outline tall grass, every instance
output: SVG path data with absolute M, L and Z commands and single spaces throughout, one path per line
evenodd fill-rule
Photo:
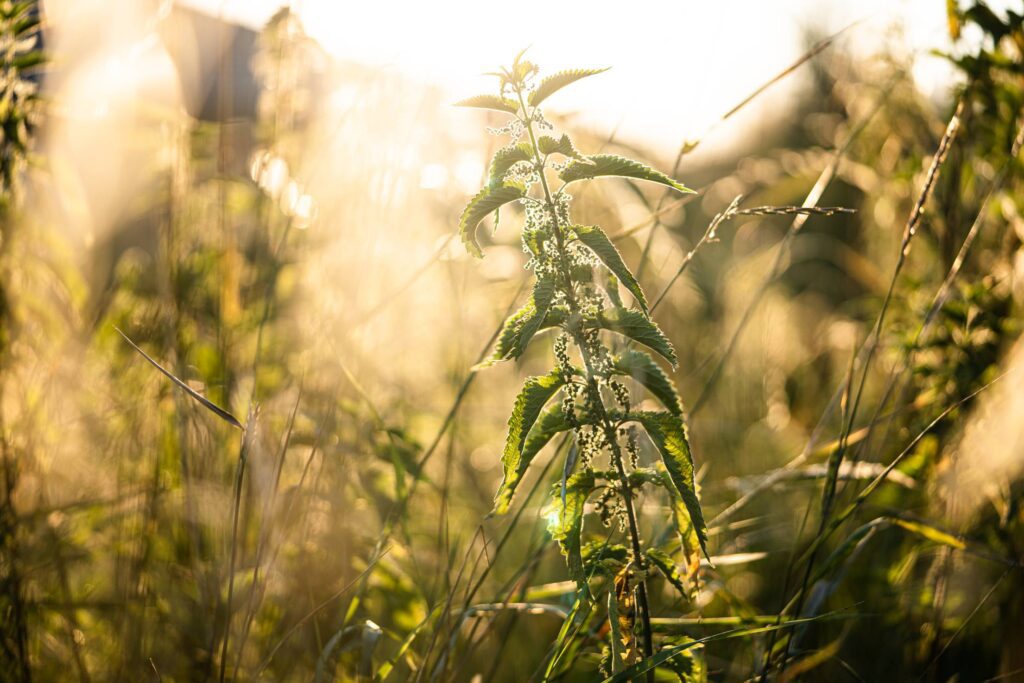
M 452 109 L 437 92 L 365 67 L 331 63 L 285 11 L 260 33 L 255 62 L 261 97 L 257 119 L 200 122 L 149 102 L 134 119 L 65 116 L 92 61 L 65 59 L 59 25 L 47 45 L 67 68 L 51 83 L 39 127 L 21 125 L 40 55 L 9 36 L 39 30 L 29 6 L 4 5 L 5 89 L 3 164 L 0 420 L 4 467 L 0 513 L 1 678 L 5 680 L 627 680 L 887 680 L 1012 679 L 1024 667 L 1015 637 L 1021 625 L 1019 417 L 1012 387 L 1019 374 L 1022 110 L 1020 18 L 975 5 L 950 8 L 950 30 L 986 37 L 979 44 L 951 37 L 950 56 L 963 82 L 944 105 L 923 98 L 900 58 L 853 59 L 836 36 L 820 41 L 713 126 L 743 139 L 735 112 L 767 101 L 775 81 L 806 76 L 801 97 L 761 136 L 728 153 L 689 141 L 668 157 L 587 131 L 547 105 L 547 118 L 573 138 L 570 153 L 630 156 L 699 191 L 696 196 L 632 178 L 573 185 L 573 226 L 601 225 L 611 250 L 594 241 L 630 295 L 570 269 L 561 296 L 608 292 L 640 314 L 640 294 L 679 362 L 658 367 L 689 409 L 694 498 L 705 512 L 708 558 L 687 551 L 672 491 L 634 495 L 633 485 L 661 455 L 641 441 L 635 470 L 627 436 L 607 435 L 610 496 L 590 505 L 572 489 L 586 472 L 579 442 L 554 434 L 529 468 L 502 470 L 507 419 L 525 376 L 543 376 L 560 363 L 541 333 L 511 361 L 481 372 L 513 311 L 538 302 L 518 233 L 532 218 L 511 203 L 501 209 L 499 230 L 477 232 L 487 259 L 467 259 L 455 239 L 460 212 L 500 144 L 477 128 L 503 126 L 500 114 Z M 661 410 L 634 385 L 624 408 L 609 377 L 583 371 L 606 412 Z M 494 493 L 511 471 L 517 489 L 507 514 L 493 516 Z M 523 129 L 526 167 L 544 157 L 540 130 Z M 86 131 L 111 152 L 104 160 L 74 156 Z M 550 173 L 535 175 L 535 200 L 555 203 Z M 137 190 L 122 198 L 97 180 L 104 173 Z M 148 160 L 127 178 L 110 170 L 129 158 Z M 568 259 L 588 252 L 563 242 L 552 254 Z M 559 222 L 563 239 L 595 239 Z M 91 225 L 92 243 L 74 229 Z

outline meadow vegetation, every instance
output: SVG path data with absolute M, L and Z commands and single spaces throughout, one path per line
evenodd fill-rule
M 761 134 L 712 152 L 701 139 L 654 151 L 588 129 L 558 109 L 562 88 L 599 86 L 603 67 L 533 64 L 527 51 L 493 74 L 494 91 L 451 104 L 396 77 L 351 64 L 328 68 L 290 13 L 281 11 L 256 38 L 257 108 L 246 128 L 154 105 L 106 128 L 81 129 L 67 92 L 47 85 L 52 53 L 34 2 L 0 1 L 0 450 L 0 680 L 707 681 L 1024 681 L 1024 392 L 1024 346 L 1018 341 L 1024 292 L 1024 14 L 950 1 L 948 59 L 958 75 L 947 100 L 931 101 L 918 91 L 906 56 L 853 57 L 835 36 L 818 41 L 776 80 L 809 75 L 797 101 Z M 722 116 L 713 132 L 729 130 L 774 81 Z M 102 152 L 71 158 L 67 143 Z M 687 87 L 665 69 L 665 87 Z

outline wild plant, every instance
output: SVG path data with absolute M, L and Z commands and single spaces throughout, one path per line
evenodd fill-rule
M 0 53 L 3 61 L 0 70 L 0 374 L 7 376 L 14 338 L 15 306 L 10 294 L 13 266 L 10 256 L 20 192 L 20 180 L 30 156 L 33 128 L 40 112 L 41 103 L 35 78 L 45 59 L 38 43 L 40 19 L 36 2 L 2 2 L 0 6 Z M 0 634 L 0 647 L 4 653 L 0 660 L 0 680 L 28 680 L 28 613 L 23 578 L 16 559 L 21 554 L 17 537 L 18 517 L 13 502 L 13 493 L 17 487 L 20 466 L 10 438 L 9 424 L 3 412 L 3 395 L 6 385 L 0 384 L 0 513 L 0 611 L 4 616 Z
M 600 226 L 577 224 L 571 215 L 571 184 L 612 176 L 655 182 L 685 194 L 694 192 L 670 177 L 639 162 L 612 154 L 582 154 L 567 134 L 555 135 L 540 106 L 558 90 L 605 69 L 564 70 L 537 81 L 538 67 L 518 55 L 510 67 L 494 74 L 499 80 L 498 94 L 479 95 L 458 105 L 495 110 L 511 115 L 507 124 L 491 132 L 512 138 L 491 160 L 487 183 L 461 213 L 460 236 L 471 255 L 483 256 L 476 234 L 479 223 L 508 204 L 518 203 L 523 209 L 522 245 L 535 279 L 530 299 L 506 321 L 486 365 L 521 357 L 539 332 L 552 330 L 555 365 L 547 374 L 527 378 L 514 403 L 502 458 L 504 477 L 495 498 L 494 514 L 508 512 L 517 488 L 539 451 L 560 433 L 570 434 L 571 444 L 553 498 L 550 531 L 566 558 L 568 571 L 582 598 L 598 604 L 598 591 L 604 595 L 610 638 L 604 662 L 609 673 L 622 673 L 631 666 L 652 673 L 655 648 L 648 583 L 653 571 L 661 573 L 684 597 L 693 598 L 701 553 L 706 554 L 707 531 L 700 506 L 683 407 L 672 381 L 650 354 L 631 346 L 641 344 L 675 367 L 678 360 L 672 344 L 651 318 L 646 295 L 609 236 Z M 647 542 L 640 527 L 637 500 L 646 489 L 660 490 L 670 503 L 677 540 L 663 543 Z M 591 539 L 583 528 L 590 498 L 594 497 L 593 509 L 608 531 Z M 627 383 L 631 378 L 663 406 L 658 410 L 641 409 Z M 645 432 L 659 457 L 651 464 L 642 455 L 641 434 Z M 621 284 L 634 303 L 627 307 L 620 295 Z

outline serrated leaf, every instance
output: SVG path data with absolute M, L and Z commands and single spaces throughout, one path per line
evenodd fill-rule
M 698 538 L 702 550 L 707 557 L 707 530 L 697 494 L 694 476 L 694 467 L 685 424 L 680 417 L 667 412 L 635 411 L 627 415 L 627 420 L 639 422 L 644 428 L 659 452 L 675 489 L 681 497 Z
M 482 252 L 475 235 L 477 225 L 489 214 L 505 204 L 525 196 L 525 187 L 516 183 L 507 183 L 497 187 L 487 187 L 473 197 L 462 213 L 459 223 L 460 236 L 469 253 L 478 258 L 482 257 Z
M 600 227 L 596 226 L 573 226 L 573 230 L 582 243 L 595 253 L 602 262 L 619 280 L 630 292 L 645 314 L 649 314 L 646 298 L 638 282 L 633 274 L 625 264 L 618 250 Z
M 532 296 L 522 307 L 506 319 L 491 356 L 473 369 L 480 369 L 488 367 L 498 362 L 511 358 L 521 335 L 523 325 L 535 312 Z
M 500 186 L 503 182 L 505 175 L 514 164 L 525 161 L 529 161 L 534 158 L 533 147 L 528 143 L 525 142 L 504 147 L 497 151 L 492 159 L 489 172 L 488 185 L 492 187 Z
M 558 541 L 563 554 L 566 556 L 570 577 L 575 580 L 582 590 L 586 590 L 586 579 L 583 569 L 581 549 L 582 525 L 586 501 L 594 486 L 595 480 L 592 472 L 584 470 L 572 475 L 567 481 L 563 504 L 562 486 L 555 486 L 553 502 L 558 512 L 558 518 L 552 520 L 548 528 L 554 540 Z
M 558 175 L 565 183 L 605 176 L 617 176 L 649 181 L 668 186 L 684 193 L 694 193 L 694 191 L 679 183 L 660 171 L 655 170 L 639 162 L 616 155 L 600 154 L 588 156 L 583 160 L 577 160 L 570 162 Z
M 664 667 L 675 673 L 678 677 L 679 683 L 707 683 L 708 677 L 703 645 L 696 645 L 679 652 L 676 656 L 665 662 Z M 675 638 L 671 645 L 683 645 L 697 642 L 687 636 Z
M 613 305 L 620 308 L 624 307 L 619 290 L 619 280 L 610 272 L 608 272 L 606 277 L 601 284 Z
M 594 322 L 600 327 L 626 336 L 650 348 L 658 353 L 671 363 L 674 367 L 677 363 L 677 357 L 671 343 L 657 325 L 640 311 L 616 307 L 601 311 Z
M 537 106 L 557 91 L 580 79 L 605 72 L 608 68 L 601 69 L 575 69 L 558 72 L 541 80 L 538 86 L 530 95 L 528 101 L 531 106 Z
M 485 368 L 505 360 L 516 359 L 522 355 L 533 336 L 540 330 L 557 324 L 548 315 L 554 292 L 554 284 L 550 279 L 542 278 L 535 283 L 531 299 L 506 320 L 491 355 L 487 360 L 475 367 L 475 369 Z
M 492 95 L 478 95 L 458 102 L 453 105 L 458 107 L 479 108 L 500 111 L 515 115 L 519 109 L 519 104 L 515 101 L 511 99 Z
M 562 410 L 561 405 L 557 405 L 547 411 L 540 417 L 535 425 L 531 430 L 524 444 L 522 456 L 524 460 L 531 459 L 557 434 L 568 430 L 573 427 L 567 420 Z
M 559 433 L 569 430 L 571 426 L 566 420 L 560 405 L 556 405 L 542 414 L 528 433 L 519 456 L 514 475 L 510 478 L 506 478 L 502 483 L 495 497 L 494 514 L 505 514 L 509 509 L 516 489 L 536 455 Z
M 515 402 L 512 414 L 508 421 L 508 433 L 502 458 L 503 472 L 503 479 L 495 500 L 495 512 L 506 511 L 513 491 L 521 480 L 529 464 L 522 456 L 526 439 L 544 406 L 550 399 L 565 383 L 562 374 L 557 370 L 546 375 L 531 377 L 526 381 Z
M 676 390 L 671 380 L 657 363 L 645 352 L 633 350 L 627 350 L 613 359 L 613 372 L 631 377 L 646 388 L 674 415 L 682 415 L 682 407 Z
M 532 303 L 535 310 L 533 316 L 525 320 L 517 343 L 513 350 L 513 357 L 517 358 L 524 352 L 535 333 L 540 329 L 549 311 L 555 291 L 554 280 L 543 277 L 536 281 L 532 295 Z
M 541 136 L 538 140 L 538 147 L 541 152 L 546 155 L 557 153 L 569 157 L 577 159 L 583 159 L 585 158 L 575 147 L 572 141 L 567 134 L 563 134 L 558 140 L 551 136 Z
M 672 503 L 671 507 L 673 518 L 673 523 L 680 541 L 684 560 L 683 573 L 686 580 L 691 588 L 689 595 L 691 600 L 696 597 L 697 583 L 697 574 L 700 568 L 702 548 L 701 543 L 683 497 L 679 494 L 672 482 L 669 473 L 663 469 L 663 486 L 669 493 Z
M 650 548 L 645 551 L 645 556 L 656 569 L 683 595 L 690 595 L 690 590 L 686 583 L 686 579 L 679 571 L 674 561 L 668 554 L 661 550 L 656 548 Z
M 511 75 L 515 81 L 523 82 L 538 71 L 538 67 L 533 63 L 527 60 L 519 61 L 518 56 L 514 63 Z
M 602 574 L 606 576 L 615 576 L 631 561 L 631 551 L 621 544 L 614 544 L 603 541 L 592 541 L 583 545 L 581 552 L 585 572 L 588 577 L 597 574 Z

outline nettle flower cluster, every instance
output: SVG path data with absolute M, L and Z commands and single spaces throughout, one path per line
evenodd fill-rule
M 606 587 L 611 643 L 605 654 L 608 669 L 617 673 L 640 666 L 655 652 L 646 587 L 652 569 L 656 569 L 686 597 L 692 597 L 701 553 L 705 552 L 706 532 L 694 480 L 694 470 L 681 404 L 671 380 L 649 353 L 632 347 L 641 344 L 675 366 L 677 357 L 670 342 L 651 319 L 645 295 L 610 238 L 600 227 L 575 224 L 571 214 L 571 195 L 565 190 L 573 183 L 611 175 L 658 183 L 684 193 L 692 191 L 664 174 L 635 161 L 609 154 L 583 155 L 567 135 L 555 136 L 538 106 L 561 88 L 603 70 L 565 70 L 535 82 L 537 67 L 518 56 L 510 69 L 499 72 L 499 94 L 473 97 L 458 105 L 502 111 L 512 117 L 506 125 L 489 131 L 512 139 L 492 159 L 486 186 L 469 202 L 460 219 L 460 235 L 470 254 L 483 256 L 476 237 L 477 225 L 493 212 L 496 230 L 501 207 L 518 201 L 525 213 L 521 242 L 536 280 L 529 300 L 505 322 L 493 353 L 484 365 L 520 357 L 538 332 L 553 330 L 555 366 L 548 374 L 528 378 L 515 402 L 502 459 L 504 477 L 495 501 L 495 513 L 505 513 L 530 464 L 544 446 L 561 433 L 572 433 L 572 442 L 553 501 L 552 535 L 559 543 L 582 596 L 593 599 L 595 586 Z M 639 492 L 648 486 L 662 489 L 669 501 L 677 537 L 660 547 L 647 547 L 640 531 L 634 503 Z M 633 380 L 661 403 L 665 410 L 636 410 L 627 382 Z M 607 529 L 585 542 L 584 518 L 595 511 Z M 658 456 L 645 465 L 640 451 L 640 430 L 648 436 Z M 634 307 L 624 305 L 619 286 L 629 291 Z

